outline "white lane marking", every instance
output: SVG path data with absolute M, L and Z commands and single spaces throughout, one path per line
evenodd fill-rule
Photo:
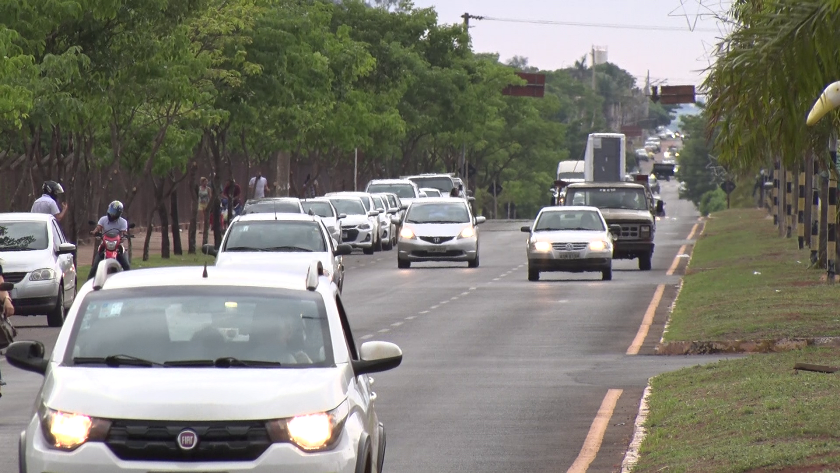
M 460 297 L 456 296 L 454 296 L 449 300 L 454 301 L 456 300 Z
M 470 287 L 469 290 L 471 291 L 476 290 L 476 287 Z
M 365 335 L 360 337 L 360 339 L 365 340 L 373 337 L 375 335 L 371 334 L 367 334 Z
M 433 305 L 435 306 L 431 306 L 430 309 L 436 309 L 440 307 L 440 305 Z
M 497 281 L 501 278 L 496 277 L 498 278 L 494 278 L 493 281 Z
M 404 319 L 406 320 L 412 320 L 416 318 L 416 316 L 409 316 Z
M 446 304 L 450 301 L 441 301 L 440 303 L 441 305 Z
M 419 312 L 419 314 L 425 314 L 429 313 L 429 310 L 427 310 Z
M 402 322 L 396 322 L 391 324 L 392 327 L 398 327 L 404 323 Z
M 386 333 L 390 331 L 389 329 L 382 329 L 377 332 L 379 333 Z
M 461 295 L 462 296 L 464 296 L 469 295 L 469 291 L 464 291 L 466 292 L 462 292 Z

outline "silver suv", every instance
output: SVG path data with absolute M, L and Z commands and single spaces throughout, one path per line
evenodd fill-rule
M 315 260 L 306 272 L 290 273 L 259 265 L 250 268 L 198 267 L 153 268 L 122 272 L 116 260 L 106 260 L 93 280 L 83 285 L 51 352 L 39 341 L 18 341 L 7 347 L 6 358 L 12 366 L 45 376 L 27 426 L 20 438 L 20 471 L 109 472 L 167 471 L 190 472 L 224 471 L 229 472 L 326 471 L 346 473 L 382 471 L 386 432 L 375 411 L 370 373 L 393 369 L 401 363 L 402 351 L 392 343 L 372 341 L 357 346 L 337 287 L 321 274 L 322 266 Z

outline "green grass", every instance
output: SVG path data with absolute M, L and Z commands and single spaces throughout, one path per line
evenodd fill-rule
M 653 379 L 649 406 L 650 410 L 645 423 L 647 434 L 640 448 L 640 458 L 633 472 L 743 472 L 781 470 L 795 472 L 840 471 L 840 396 L 840 375 L 799 371 L 796 375 L 792 368 L 796 362 L 840 366 L 840 350 L 811 348 L 806 350 L 768 355 L 753 355 L 740 359 L 699 366 L 661 375 Z
M 131 269 L 137 269 L 170 266 L 194 266 L 203 265 L 206 260 L 208 265 L 214 265 L 214 258 L 201 254 L 191 255 L 185 254 L 180 256 L 172 254 L 169 259 L 164 259 L 159 254 L 150 254 L 149 261 L 142 261 L 142 252 L 136 251 L 131 262 Z M 77 272 L 81 284 L 82 278 L 86 278 L 90 270 L 90 264 L 77 266 Z
M 810 249 L 798 250 L 796 236 L 789 239 L 781 238 L 764 210 L 756 209 L 733 209 L 712 215 L 696 245 L 669 327 L 664 337 L 665 341 L 715 341 L 772 339 L 786 337 L 840 336 L 840 313 L 837 309 L 840 285 L 829 286 L 820 281 L 822 270 L 808 269 Z

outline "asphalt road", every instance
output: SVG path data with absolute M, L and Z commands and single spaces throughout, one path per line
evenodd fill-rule
M 385 340 L 397 343 L 404 351 L 404 363 L 395 370 L 374 376 L 378 412 L 388 431 L 385 471 L 397 473 L 423 472 L 618 471 L 633 434 L 633 425 L 647 380 L 658 373 L 712 361 L 721 357 L 665 357 L 653 355 L 687 258 L 676 255 L 691 248 L 688 238 L 698 218 L 690 203 L 676 200 L 676 181 L 661 183 L 668 216 L 658 222 L 652 272 L 638 272 L 636 261 L 615 261 L 613 281 L 600 281 L 600 274 L 543 273 L 539 282 L 528 282 L 524 249 L 525 234 L 518 231 L 525 221 L 491 221 L 480 227 L 481 267 L 469 270 L 465 264 L 418 264 L 407 270 L 396 269 L 395 252 L 348 256 L 344 298 L 356 340 Z M 8 382 L 0 402 L 0 473 L 17 472 L 17 437 L 29 417 L 42 377 L 17 370 L 0 360 L 3 376 Z M 52 347 L 58 331 L 47 327 L 44 317 L 14 318 L 22 339 L 37 339 Z M 656 292 L 662 295 L 658 308 L 649 308 Z M 648 315 L 649 331 L 639 330 Z

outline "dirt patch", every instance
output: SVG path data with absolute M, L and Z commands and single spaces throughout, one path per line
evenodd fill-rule
M 819 465 L 810 465 L 791 467 L 785 467 L 781 469 L 775 469 L 765 468 L 749 470 L 745 473 L 813 473 L 827 471 L 836 471 L 836 466 L 832 466 L 825 464 L 821 464 Z

